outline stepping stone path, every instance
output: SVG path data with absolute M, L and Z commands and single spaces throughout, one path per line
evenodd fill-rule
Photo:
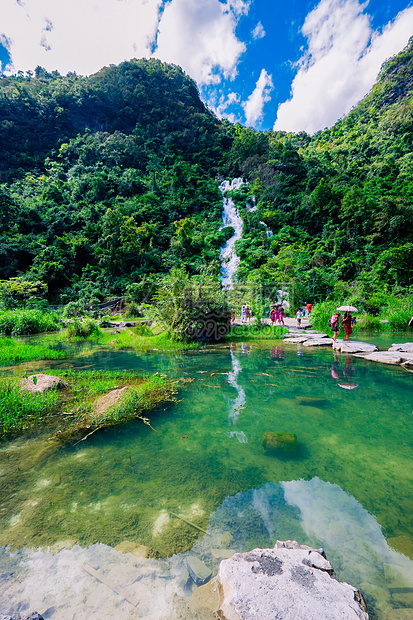
M 380 351 L 376 345 L 359 341 L 350 341 L 340 340 L 334 341 L 328 334 L 320 333 L 311 329 L 300 329 L 289 326 L 289 330 L 284 336 L 283 343 L 290 344 L 300 344 L 305 347 L 326 346 L 332 346 L 333 350 L 339 353 L 353 355 L 368 360 L 393 365 L 400 365 L 411 372 L 413 369 L 413 343 L 392 344 L 388 351 Z

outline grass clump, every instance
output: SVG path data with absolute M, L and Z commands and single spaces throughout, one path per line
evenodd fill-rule
M 4 365 L 36 360 L 49 359 L 57 359 L 66 358 L 70 355 L 66 351 L 58 350 L 35 343 L 29 343 L 5 337 L 0 337 L 0 364 Z
M 50 415 L 56 413 L 59 409 L 59 396 L 57 392 L 52 390 L 42 394 L 33 394 L 19 390 L 19 378 L 0 377 L 0 437 L 3 439 L 29 429 Z
M 60 327 L 60 321 L 58 315 L 53 312 L 47 312 L 34 308 L 21 309 L 7 310 L 0 311 L 0 333 L 10 336 L 26 335 L 49 331 L 57 331 Z

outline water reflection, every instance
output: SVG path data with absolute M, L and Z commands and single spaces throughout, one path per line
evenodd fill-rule
M 14 553 L 2 547 L 0 554 L 0 612 L 8 614 L 37 610 L 46 618 L 64 620 L 77 617 L 90 619 L 115 618 L 121 620 L 137 617 L 155 620 L 181 618 L 191 620 L 194 616 L 189 598 L 196 586 L 187 574 L 187 558 L 196 555 L 214 574 L 222 558 L 258 547 L 273 547 L 277 539 L 295 539 L 301 543 L 325 548 L 339 580 L 344 580 L 361 589 L 380 620 L 389 618 L 393 608 L 398 606 L 397 591 L 409 592 L 413 585 L 413 561 L 389 547 L 376 520 L 353 497 L 338 486 L 315 477 L 309 481 L 301 480 L 273 483 L 228 497 L 210 517 L 207 532 L 188 553 L 175 555 L 167 560 L 143 559 L 140 545 L 129 544 L 130 553 L 123 553 L 104 544 L 95 544 L 86 549 L 77 545 L 53 554 L 48 550 L 20 550 Z
M 344 389 L 354 389 L 358 387 L 358 383 L 355 383 L 354 379 L 356 375 L 356 371 L 353 364 L 353 358 L 350 356 L 346 356 L 345 359 L 344 365 L 341 369 L 341 363 L 340 365 L 341 357 L 337 353 L 333 352 L 333 361 L 331 365 L 330 373 L 332 378 L 338 381 L 338 386 Z

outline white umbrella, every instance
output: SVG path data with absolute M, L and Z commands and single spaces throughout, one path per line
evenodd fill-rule
M 344 305 L 337 308 L 338 311 L 351 312 L 358 312 L 357 308 L 356 308 L 353 306 L 348 305 Z

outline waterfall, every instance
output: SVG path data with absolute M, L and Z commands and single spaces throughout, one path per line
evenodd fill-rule
M 220 250 L 221 258 L 221 281 L 223 288 L 229 289 L 233 288 L 233 278 L 237 270 L 240 260 L 235 251 L 235 242 L 241 238 L 242 234 L 243 222 L 232 200 L 224 196 L 223 201 L 223 224 L 220 229 L 231 225 L 234 229 L 234 234 Z M 244 182 L 242 178 L 236 178 L 230 182 L 227 180 L 222 182 L 219 187 L 223 194 L 227 191 L 239 188 Z
M 269 228 L 265 222 L 261 221 L 259 223 L 264 226 L 267 238 L 271 238 L 273 235 L 273 231 L 270 229 Z

